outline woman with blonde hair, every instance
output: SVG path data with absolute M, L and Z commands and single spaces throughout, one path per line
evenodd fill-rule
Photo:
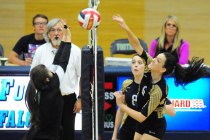
M 153 58 L 157 56 L 159 54 L 163 52 L 169 52 L 175 56 L 178 61 L 179 64 L 183 65 L 188 63 L 189 57 L 189 43 L 185 40 L 183 40 L 180 36 L 180 25 L 177 17 L 175 16 L 169 15 L 164 22 L 162 27 L 160 36 L 152 41 L 150 48 L 149 53 Z

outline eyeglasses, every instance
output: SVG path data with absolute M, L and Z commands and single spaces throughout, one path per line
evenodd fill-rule
M 61 28 L 55 29 L 56 28 L 52 28 L 51 27 L 50 32 L 55 33 L 57 31 L 59 33 L 63 32 L 62 31 L 62 29 Z
M 34 25 L 36 26 L 38 26 L 43 25 L 41 26 L 47 25 L 47 22 L 35 22 Z
M 166 26 L 167 27 L 171 27 L 175 28 L 178 27 L 174 24 L 167 23 Z

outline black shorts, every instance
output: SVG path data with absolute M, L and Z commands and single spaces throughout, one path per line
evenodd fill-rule
M 120 140 L 133 140 L 135 132 L 135 126 L 137 123 L 137 121 L 132 118 L 129 116 L 128 116 L 125 121 L 121 128 L 120 129 L 119 136 Z
M 119 139 L 122 140 L 133 140 L 135 132 L 135 130 L 131 131 L 133 130 L 120 129 L 119 135 Z
M 136 132 L 142 135 L 146 133 L 147 134 L 153 136 L 157 138 L 162 139 L 165 133 L 166 129 L 166 122 L 165 117 L 159 119 L 157 118 L 152 118 L 154 119 L 147 118 L 143 123 L 139 123 L 136 127 Z

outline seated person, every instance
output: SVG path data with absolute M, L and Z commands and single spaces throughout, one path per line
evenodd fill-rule
M 9 59 L 8 62 L 14 64 L 20 65 L 22 66 L 26 65 L 30 65 L 32 61 L 33 55 L 38 47 L 46 42 L 43 35 L 46 30 L 48 20 L 47 16 L 46 16 L 42 14 L 38 14 L 34 16 L 32 21 L 33 25 L 34 33 L 21 37 L 12 50 L 9 55 Z M 22 58 L 19 58 L 20 57 Z
M 180 26 L 178 20 L 178 18 L 174 16 L 168 16 L 164 22 L 162 28 L 160 37 L 157 37 L 159 38 L 153 40 L 150 47 L 149 53 L 153 58 L 157 56 L 159 54 L 163 52 L 169 52 L 173 54 L 177 59 L 179 64 L 182 65 L 188 64 L 189 56 L 189 44 L 187 41 L 180 38 Z
M 0 57 L 4 57 L 4 50 L 2 45 L 0 43 Z

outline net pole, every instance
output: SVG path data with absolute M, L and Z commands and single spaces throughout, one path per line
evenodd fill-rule
M 94 75 L 93 80 L 94 78 L 92 85 L 93 83 L 92 94 L 92 126 L 92 140 L 98 140 L 99 136 L 98 135 L 98 124 L 99 126 L 98 119 L 98 91 L 97 84 L 98 86 L 97 73 L 97 41 L 97 27 L 95 27 L 89 31 L 89 41 L 90 47 L 92 51 L 94 58 Z M 100 2 L 99 0 L 89 0 L 89 7 L 95 9 L 96 11 Z

